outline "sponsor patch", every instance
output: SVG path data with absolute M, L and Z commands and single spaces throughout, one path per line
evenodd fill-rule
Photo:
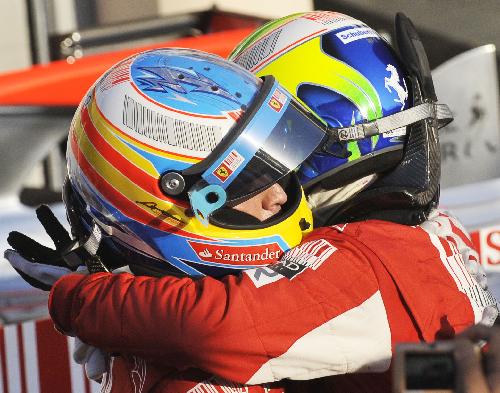
M 358 27 L 349 29 L 335 34 L 341 40 L 343 44 L 347 44 L 354 41 L 367 38 L 378 38 L 379 36 L 376 31 L 368 27 Z
M 234 171 L 241 165 L 245 158 L 236 151 L 237 150 L 232 150 L 228 155 L 222 162 L 213 172 L 213 173 L 221 182 L 225 182 Z
M 280 112 L 285 104 L 286 104 L 287 98 L 286 94 L 281 91 L 281 90 L 277 88 L 273 93 L 273 94 L 268 103 L 271 108 L 277 112 Z
M 308 268 L 315 270 L 319 268 L 337 249 L 337 248 L 324 239 L 307 242 L 288 251 L 283 255 L 279 262 L 269 266 L 270 269 L 289 279 L 292 279 L 304 271 Z
M 205 262 L 212 263 L 240 264 L 257 265 L 267 265 L 276 262 L 283 252 L 283 249 L 275 242 L 263 245 L 232 246 L 228 245 L 202 243 L 193 241 L 188 241 L 190 245 L 201 260 Z
M 273 283 L 286 277 L 269 267 L 257 267 L 259 268 L 249 269 L 244 271 L 244 274 L 248 275 L 249 277 L 257 288 Z

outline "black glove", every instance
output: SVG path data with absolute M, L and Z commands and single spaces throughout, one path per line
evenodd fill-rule
M 64 250 L 68 249 L 73 242 L 68 232 L 54 215 L 51 209 L 47 205 L 43 205 L 36 209 L 36 215 L 55 245 L 55 250 L 41 244 L 24 234 L 16 231 L 10 232 L 7 240 L 10 246 L 23 258 L 31 263 L 52 266 L 62 267 L 71 271 L 76 270 L 77 266 L 70 267 L 63 258 L 63 254 Z M 23 263 L 19 264 L 20 259 L 16 259 L 18 263 L 14 267 L 19 274 L 31 285 L 42 290 L 50 290 L 51 285 L 43 282 L 31 272 L 28 272 L 29 268 L 23 269 Z M 13 266 L 15 262 L 10 260 L 16 258 L 12 252 L 6 252 L 5 256 Z
M 48 291 L 54 282 L 63 275 L 73 272 L 80 266 L 87 265 L 89 272 L 107 271 L 95 252 L 88 251 L 88 243 L 92 243 L 92 249 L 97 250 L 100 240 L 92 237 L 92 233 L 85 239 L 72 239 L 68 232 L 54 215 L 49 206 L 43 205 L 36 209 L 38 219 L 55 245 L 55 250 L 42 245 L 26 235 L 16 231 L 10 232 L 7 241 L 14 250 L 5 251 L 5 257 L 19 274 L 31 285 L 37 288 Z

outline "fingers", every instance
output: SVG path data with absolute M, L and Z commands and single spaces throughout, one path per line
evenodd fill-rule
M 500 328 L 496 327 L 490 329 L 490 335 L 488 339 L 488 346 L 483 355 L 484 361 L 484 365 L 487 382 L 490 388 L 492 393 L 500 393 Z
M 44 246 L 22 233 L 15 231 L 9 233 L 7 240 L 9 245 L 25 257 L 33 262 L 41 262 L 57 260 L 57 255 L 54 250 Z
M 90 355 L 90 351 L 94 348 L 84 343 L 77 337 L 75 337 L 74 341 L 74 345 L 73 358 L 76 363 L 83 365 L 88 359 Z
M 464 393 L 489 393 L 489 389 L 483 374 L 480 359 L 471 341 L 466 338 L 460 338 L 455 341 L 456 378 L 457 386 L 458 391 Z
M 486 326 L 482 324 L 478 324 L 469 328 L 457 335 L 457 339 L 465 338 L 473 342 L 486 341 L 492 338 L 493 335 L 498 331 L 498 327 L 493 328 Z
M 87 377 L 92 380 L 99 381 L 103 376 L 103 374 L 107 372 L 108 360 L 108 356 L 98 348 L 94 348 L 94 349 L 91 353 L 88 361 L 85 365 L 85 369 Z
M 40 263 L 35 263 L 26 259 L 17 252 L 13 250 L 5 250 L 4 256 L 12 266 L 12 267 L 39 282 L 47 286 L 51 286 L 61 277 L 72 272 L 70 269 L 59 266 L 48 265 Z
M 75 336 L 75 345 L 73 353 L 73 359 L 79 364 L 84 365 L 87 377 L 92 380 L 99 381 L 107 370 L 108 364 L 108 355 L 99 349 L 90 345 L 84 343 Z
M 60 222 L 55 216 L 50 208 L 46 205 L 41 205 L 36 211 L 37 216 L 47 233 L 52 239 L 57 250 L 61 250 L 66 248 L 71 242 L 71 238 L 68 232 Z
M 495 322 L 497 319 L 499 312 L 498 308 L 495 306 L 491 305 L 484 308 L 482 318 L 479 324 L 482 325 L 489 326 L 493 326 Z
M 457 336 L 455 353 L 457 368 L 458 386 L 464 386 L 463 393 L 500 393 L 500 327 L 490 327 L 479 324 L 468 329 Z M 480 356 L 476 348 L 479 348 L 474 344 L 481 341 L 487 343 Z

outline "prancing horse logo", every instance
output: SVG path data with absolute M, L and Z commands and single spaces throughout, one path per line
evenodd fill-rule
M 398 99 L 394 99 L 394 101 L 401 104 L 401 110 L 402 110 L 408 97 L 408 90 L 404 78 L 402 78 L 403 83 L 404 87 L 400 84 L 400 78 L 396 68 L 392 65 L 388 63 L 386 70 L 390 72 L 390 77 L 384 77 L 385 87 L 391 94 L 393 88 L 398 96 Z

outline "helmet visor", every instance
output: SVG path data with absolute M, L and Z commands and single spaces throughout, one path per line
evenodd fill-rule
M 226 140 L 223 149 L 217 149 L 207 159 L 208 167 L 201 175 L 202 179 L 192 186 L 188 193 L 195 214 L 202 222 L 207 223 L 209 215 L 224 205 L 233 205 L 263 190 L 279 180 L 295 169 L 317 149 L 327 137 L 325 127 L 311 115 L 285 90 L 272 77 L 267 77 L 260 94 L 232 133 L 232 140 Z

